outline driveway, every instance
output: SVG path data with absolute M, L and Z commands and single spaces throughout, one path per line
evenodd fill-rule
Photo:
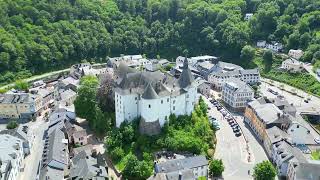
M 236 137 L 227 121 L 223 118 L 222 114 L 209 102 L 205 99 L 207 103 L 211 108 L 208 113 L 217 119 L 220 125 L 220 130 L 216 132 L 217 142 L 215 156 L 216 159 L 222 159 L 225 167 L 225 171 L 223 173 L 223 178 L 229 180 L 249 180 L 253 179 L 251 175 L 248 175 L 248 170 L 253 171 L 253 167 L 258 163 L 264 160 L 268 159 L 263 148 L 250 131 L 249 127 L 244 124 L 242 116 L 236 114 L 235 118 L 242 130 L 243 135 L 239 137 Z M 248 144 L 246 141 L 247 138 Z M 246 138 L 245 140 L 244 135 Z

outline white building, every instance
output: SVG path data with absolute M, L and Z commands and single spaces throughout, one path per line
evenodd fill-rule
M 195 180 L 199 178 L 199 177 L 203 177 L 208 178 L 208 161 L 204 155 L 198 155 L 200 156 L 196 156 L 185 158 L 179 159 L 179 158 L 171 160 L 168 160 L 164 162 L 156 163 L 154 168 L 155 174 L 156 175 L 164 174 L 167 178 L 164 179 L 186 179 L 191 180 L 191 179 Z M 153 180 L 160 179 L 155 176 L 151 176 L 148 180 Z
M 250 69 L 246 70 L 239 66 L 234 64 L 222 62 L 221 61 L 214 65 L 214 67 L 210 70 L 210 74 L 208 76 L 208 80 L 216 89 L 221 90 L 223 86 L 230 78 L 234 78 L 239 79 L 249 84 L 253 84 L 260 83 L 260 74 L 258 69 Z
M 1 134 L 0 137 L 0 179 L 3 180 L 14 180 L 18 179 L 18 175 L 22 167 L 22 162 L 24 157 L 23 146 L 23 141 L 20 139 L 16 137 L 6 134 Z
M 213 62 L 217 60 L 218 58 L 214 56 L 206 55 L 202 56 L 198 56 L 189 58 L 187 58 L 188 62 L 189 65 L 194 66 L 196 63 L 201 62 L 209 61 Z M 185 57 L 180 56 L 176 58 L 176 65 L 179 65 L 184 63 Z
M 197 88 L 194 83 L 194 79 L 188 66 L 188 62 L 186 60 L 182 72 L 178 80 L 172 77 L 159 72 L 147 72 L 127 73 L 121 72 L 125 75 L 119 78 L 119 83 L 115 89 L 115 102 L 116 122 L 116 126 L 119 127 L 121 123 L 125 121 L 125 120 L 130 121 L 141 116 L 140 124 L 142 122 L 147 126 L 151 124 L 162 127 L 171 114 L 180 115 L 191 114 L 194 108 L 196 101 Z
M 266 41 L 264 40 L 259 40 L 261 41 L 257 41 L 257 47 L 261 48 L 265 48 L 266 46 Z
M 286 59 L 286 60 L 282 62 L 281 68 L 287 70 L 287 71 L 296 72 L 300 72 L 304 70 L 304 68 L 303 63 L 299 61 L 292 58 L 288 59 Z
M 283 45 L 281 43 L 275 42 L 270 42 L 272 43 L 267 43 L 266 46 L 266 48 L 276 52 L 281 52 L 283 48 Z
M 234 108 L 242 108 L 246 106 L 248 102 L 252 100 L 254 97 L 254 90 L 248 85 L 244 82 L 238 79 L 232 78 L 230 78 L 229 81 L 224 84 L 222 92 L 222 97 L 223 101 L 229 105 Z
M 246 13 L 244 18 L 247 22 L 249 20 L 253 17 L 253 13 Z
M 289 56 L 293 58 L 298 60 L 303 56 L 304 52 L 302 50 L 298 49 L 299 50 L 290 49 L 288 53 Z

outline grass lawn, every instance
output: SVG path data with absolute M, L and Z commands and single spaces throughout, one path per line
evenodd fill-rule
M 312 152 L 311 155 L 313 160 L 320 160 L 320 150 L 319 150 Z

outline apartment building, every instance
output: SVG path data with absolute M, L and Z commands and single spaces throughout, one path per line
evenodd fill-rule
M 238 79 L 234 78 L 230 78 L 229 81 L 224 84 L 222 91 L 222 100 L 227 104 L 233 108 L 237 109 L 238 108 L 242 108 L 246 107 L 247 103 L 253 99 L 254 97 L 254 90 L 248 85 L 244 82 Z
M 9 118 L 15 119 L 26 118 L 33 118 L 37 116 L 41 113 L 42 107 L 42 100 L 40 96 L 39 95 L 35 95 L 24 93 L 17 93 L 15 94 L 0 94 L 0 110 L 1 108 L 0 114 L 0 118 L 6 119 Z

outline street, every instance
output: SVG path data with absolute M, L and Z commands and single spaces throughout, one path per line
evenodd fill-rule
M 43 148 L 43 138 L 44 132 L 48 127 L 48 123 L 41 119 L 43 118 L 38 118 L 38 120 L 34 122 L 32 122 L 32 121 L 28 123 L 29 129 L 34 135 L 34 138 L 32 146 L 30 153 L 24 160 L 24 171 L 19 173 L 19 175 L 18 179 L 23 180 L 34 180 L 36 179 L 39 161 L 41 160 Z
M 225 167 L 223 174 L 223 178 L 229 180 L 246 180 L 253 179 L 252 175 L 247 175 L 249 169 L 251 174 L 252 174 L 254 165 L 264 160 L 268 160 L 268 159 L 263 148 L 250 131 L 249 127 L 244 124 L 243 117 L 239 115 L 234 116 L 242 130 L 243 135 L 239 137 L 236 137 L 227 121 L 223 117 L 221 113 L 206 99 L 205 100 L 211 109 L 208 111 L 209 115 L 215 117 L 218 121 L 220 125 L 220 130 L 218 130 L 216 134 L 217 140 L 215 155 L 215 159 L 222 159 Z M 247 147 L 246 138 L 248 143 L 248 150 Z
M 320 98 L 310 95 L 296 88 L 290 86 L 283 83 L 272 81 L 273 86 L 270 85 L 270 80 L 266 79 L 262 79 L 260 87 L 260 90 L 263 95 L 269 97 L 274 98 L 277 96 L 271 93 L 272 92 L 267 91 L 268 89 L 269 88 L 279 93 L 279 94 L 284 96 L 286 100 L 290 103 L 293 103 L 294 106 L 296 106 L 298 113 L 302 112 L 306 112 L 315 111 L 320 112 L 320 105 L 319 107 L 320 102 Z M 304 100 L 310 98 L 310 99 L 307 104 Z M 288 91 L 297 93 L 297 95 L 287 92 Z M 286 90 L 281 90 L 280 87 L 284 89 Z M 304 98 L 302 98 L 298 96 L 302 96 Z

